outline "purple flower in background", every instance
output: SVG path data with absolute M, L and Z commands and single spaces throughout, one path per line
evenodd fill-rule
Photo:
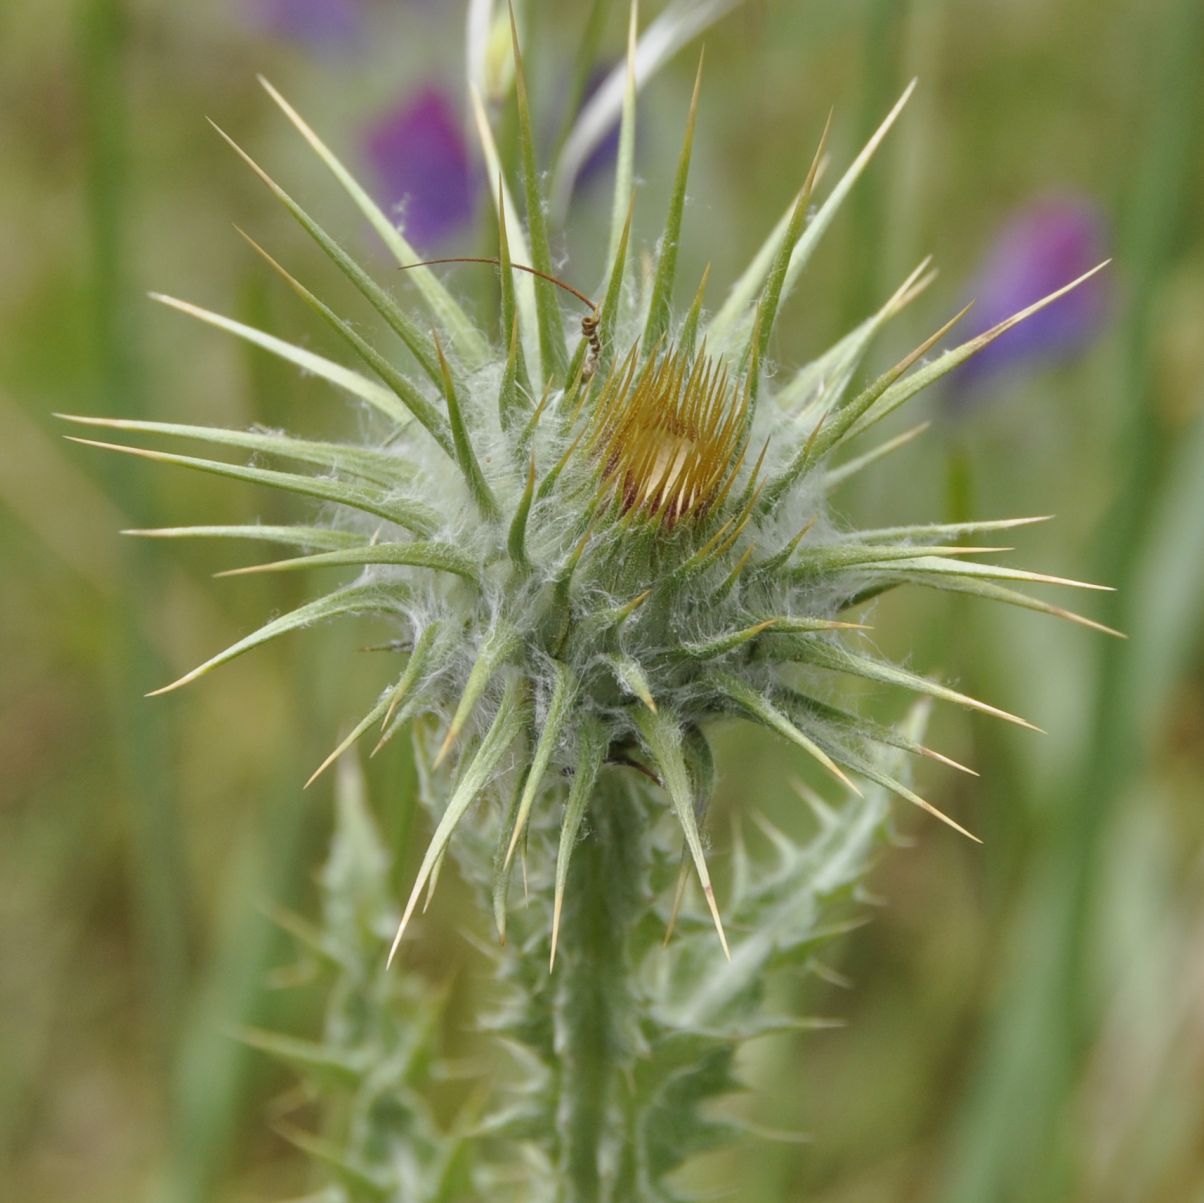
M 978 300 L 971 315 L 975 334 L 986 330 L 1086 272 L 1108 256 L 1107 225 L 1097 206 L 1083 197 L 1066 196 L 1044 199 L 1017 211 L 1003 227 L 977 273 L 970 295 Z M 983 383 L 1031 362 L 1069 358 L 1084 348 L 1102 328 L 1108 309 L 1108 293 L 1105 276 L 1096 276 L 999 338 L 957 370 L 950 379 L 953 404 L 964 404 Z
M 364 135 L 365 154 L 375 176 L 382 201 L 401 210 L 406 237 L 418 248 L 427 251 L 472 223 L 483 184 L 464 135 L 461 118 L 448 92 L 432 84 L 406 95 L 371 124 Z M 612 166 L 618 150 L 618 122 L 586 162 L 576 181 L 576 188 L 585 186 Z M 587 96 L 606 75 L 602 72 L 591 84 Z
M 363 10 L 362 0 L 249 0 L 248 6 L 257 25 L 273 36 L 296 41 L 317 48 L 343 48 L 361 42 Z
M 446 91 L 429 85 L 405 97 L 399 104 L 385 112 L 368 129 L 364 138 L 365 154 L 374 172 L 383 201 L 402 210 L 405 235 L 416 247 L 426 250 L 473 221 L 479 185 L 456 108 Z

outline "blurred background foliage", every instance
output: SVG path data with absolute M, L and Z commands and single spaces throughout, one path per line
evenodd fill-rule
M 1044 271 L 1097 248 L 1116 260 L 1091 306 L 925 403 L 929 433 L 840 495 L 850 518 L 878 523 L 1046 513 L 1058 520 L 1020 533 L 1024 564 L 1119 586 L 1088 611 L 1131 635 L 1122 643 L 1036 615 L 921 594 L 882 600 L 872 618 L 882 646 L 1046 727 L 1043 738 L 964 714 L 937 713 L 936 743 L 981 770 L 981 781 L 924 771 L 925 792 L 986 838 L 981 849 L 910 813 L 871 883 L 883 906 L 833 954 L 825 981 L 800 982 L 795 1006 L 846 1024 L 752 1055 L 753 1113 L 766 1127 L 808 1137 L 708 1166 L 707 1183 L 740 1200 L 1165 1203 L 1204 1199 L 1204 607 L 1204 10 L 1197 0 L 748 0 L 711 33 L 683 259 L 683 291 L 710 261 L 714 299 L 786 206 L 831 106 L 834 161 L 845 162 L 913 74 L 923 86 L 793 301 L 774 353 L 798 363 L 879 302 L 923 253 L 935 252 L 942 276 L 879 353 L 882 364 L 972 295 L 1034 300 Z M 330 819 L 330 784 L 300 785 L 382 673 L 351 639 L 332 633 L 271 646 L 184 694 L 152 702 L 141 695 L 301 596 L 291 576 L 211 584 L 222 549 L 119 540 L 120 527 L 271 519 L 281 501 L 238 487 L 101 459 L 62 442 L 54 410 L 347 432 L 327 390 L 144 299 L 158 288 L 321 347 L 322 335 L 230 231 L 236 220 L 288 261 L 315 265 L 311 251 L 201 120 L 212 115 L 386 272 L 390 270 L 254 82 L 263 70 L 388 199 L 421 220 L 423 175 L 398 168 L 399 149 L 422 137 L 457 191 L 427 233 L 433 252 L 490 253 L 487 213 L 453 147 L 464 118 L 461 3 L 333 0 L 10 0 L 0 8 L 0 396 L 0 1180 L 11 1199 L 238 1201 L 304 1193 L 308 1171 L 271 1125 L 287 1106 L 288 1077 L 231 1037 L 241 1023 L 312 1031 L 319 999 L 279 987 L 290 949 L 264 912 L 279 903 L 310 914 Z M 521 13 L 550 143 L 572 102 L 574 48 L 596 14 L 603 62 L 622 54 L 622 7 L 529 0 Z M 743 737 L 721 739 L 720 858 L 729 818 L 754 805 L 789 829 L 802 821 L 786 780 L 807 770 L 789 750 Z M 640 201 L 660 220 L 695 61 L 687 50 L 644 93 L 639 148 Z M 472 1026 L 473 951 L 461 934 L 484 921 L 448 892 L 433 922 L 445 935 L 432 978 L 457 983 L 445 1025 L 453 1036 Z M 589 289 L 601 258 L 608 182 L 580 185 L 563 248 L 572 280 Z M 368 787 L 406 880 L 411 766 L 400 748 L 374 760 Z M 412 107 L 421 87 L 443 96 L 436 129 Z M 455 284 L 490 305 L 489 281 L 461 273 Z M 890 718 L 891 697 L 864 699 Z

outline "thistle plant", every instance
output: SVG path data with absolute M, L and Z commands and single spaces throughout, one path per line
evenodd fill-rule
M 434 829 L 394 931 L 389 961 L 434 891 L 448 853 L 487 901 L 498 933 L 496 994 L 487 1022 L 514 1055 L 473 1129 L 480 1197 L 538 1200 L 667 1200 L 681 1197 L 671 1174 L 730 1130 L 702 1106 L 735 1088 L 739 1042 L 798 1022 L 760 1014 L 769 968 L 809 964 L 839 909 L 855 901 L 894 795 L 967 832 L 912 789 L 906 761 L 915 754 L 962 768 L 922 743 L 922 713 L 895 727 L 873 723 L 842 697 L 841 679 L 860 678 L 1027 726 L 1025 720 L 874 654 L 863 635 L 868 603 L 903 584 L 965 593 L 1099 626 L 1015 586 L 1078 583 L 983 561 L 995 549 L 966 542 L 1037 519 L 847 530 L 831 516 L 831 491 L 919 433 L 915 429 L 849 456 L 847 450 L 913 397 L 1080 280 L 966 342 L 938 353 L 957 316 L 883 373 L 862 375 L 872 341 L 933 279 L 926 259 L 857 327 L 811 364 L 790 370 L 770 359 L 779 313 L 827 229 L 906 103 L 910 87 L 822 200 L 826 129 L 786 212 L 716 309 L 706 306 L 706 272 L 683 314 L 676 309 L 677 264 L 702 71 L 700 63 L 664 225 L 653 239 L 635 232 L 633 182 L 638 42 L 633 10 L 607 261 L 595 292 L 580 291 L 554 256 L 550 198 L 572 194 L 563 159 L 544 189 L 517 31 L 509 64 L 519 128 L 516 180 L 510 180 L 479 94 L 472 95 L 483 160 L 496 187 L 497 267 L 438 268 L 420 257 L 310 126 L 270 84 L 264 87 L 407 272 L 380 284 L 295 199 L 226 135 L 222 135 L 375 311 L 401 345 L 377 345 L 252 241 L 252 245 L 360 363 L 355 369 L 184 301 L 158 298 L 329 381 L 373 415 L 376 442 L 319 442 L 272 431 L 76 418 L 125 433 L 197 440 L 255 456 L 250 464 L 102 443 L 128 454 L 281 489 L 322 503 L 318 524 L 183 527 L 136 532 L 160 538 L 207 536 L 278 543 L 301 553 L 232 571 L 350 570 L 351 578 L 255 631 L 158 692 L 166 693 L 273 639 L 333 618 L 373 615 L 389 624 L 402 667 L 321 767 L 372 730 L 377 746 L 410 732 Z M 799 845 L 770 830 L 772 857 L 754 870 L 738 845 L 723 906 L 710 879 L 705 828 L 716 776 L 707 731 L 733 717 L 768 729 L 808 754 L 842 793 L 839 807 L 811 799 L 819 818 L 815 838 Z M 333 1198 L 453 1199 L 461 1189 L 397 1135 L 406 1092 L 398 1104 L 373 1110 L 325 1160 L 341 1170 Z M 439 273 L 496 270 L 500 303 L 478 324 Z M 588 106 L 564 153 L 580 162 L 602 123 Z M 339 1062 L 361 1088 L 388 1050 L 382 1045 Z M 359 946 L 359 983 L 375 1007 L 383 998 Z M 711 933 L 690 906 L 689 877 L 697 879 Z M 639 244 L 654 247 L 648 272 L 635 266 Z M 344 941 L 329 914 L 325 947 Z M 413 285 L 415 309 L 394 294 Z

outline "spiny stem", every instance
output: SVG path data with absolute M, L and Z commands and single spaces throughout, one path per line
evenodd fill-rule
M 614 772 L 601 776 L 589 815 L 590 831 L 575 853 L 564 909 L 564 964 L 556 969 L 560 987 L 555 991 L 556 1024 L 562 1044 L 560 1126 L 563 1135 L 562 1170 L 567 1189 L 564 1203 L 594 1203 L 614 1197 L 603 1166 L 621 1159 L 624 1069 L 632 1061 L 631 1035 L 635 1013 L 627 945 L 630 930 L 637 915 L 645 869 L 642 814 Z

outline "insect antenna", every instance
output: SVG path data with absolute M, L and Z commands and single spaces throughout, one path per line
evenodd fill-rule
M 600 322 L 600 306 L 585 294 L 564 280 L 529 265 L 511 262 L 510 266 L 553 284 L 588 306 L 591 312 L 581 318 L 581 332 L 589 347 L 588 355 L 582 370 L 582 380 L 587 383 L 595 373 L 601 353 L 601 342 L 598 330 Z M 409 264 L 402 265 L 401 270 L 444 264 L 468 263 L 487 264 L 501 268 L 501 261 L 495 257 L 479 257 L 457 256 L 431 259 Z

